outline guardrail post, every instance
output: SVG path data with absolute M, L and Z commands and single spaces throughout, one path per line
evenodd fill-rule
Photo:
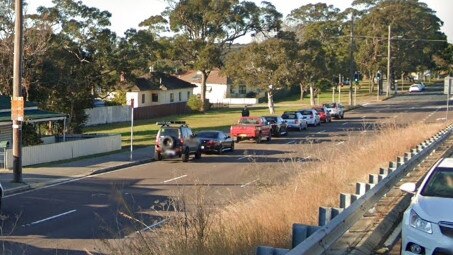
M 393 171 L 397 169 L 397 162 L 391 161 L 393 162 L 389 162 L 389 169 L 393 170 Z
M 360 197 L 360 195 L 355 194 L 351 194 L 351 204 L 358 200 Z
M 418 153 L 418 152 L 417 148 L 413 148 L 415 149 L 411 149 L 411 155 L 414 156 Z
M 302 242 L 311 235 L 315 232 L 321 227 L 317 226 L 312 226 L 301 224 L 293 224 L 292 233 L 292 248 L 296 247 L 298 244 Z
M 382 175 L 386 175 L 387 177 L 390 173 L 394 172 L 392 170 L 387 168 L 388 169 L 384 168 L 380 168 L 379 174 Z
M 411 159 L 412 155 L 410 152 L 409 153 L 405 153 L 404 156 L 404 158 L 405 162 Z
M 359 182 L 357 183 L 356 184 L 356 194 L 360 196 L 364 195 L 366 192 L 366 184 L 364 183 Z
M 345 193 L 340 193 L 340 208 L 346 208 L 350 206 L 352 202 L 352 198 L 351 194 Z
M 387 175 L 385 174 L 379 174 L 378 176 L 378 180 L 379 182 L 383 180 L 383 179 L 387 177 Z
M 379 181 L 379 175 L 377 174 L 369 174 L 369 183 L 372 184 L 377 184 Z
M 397 167 L 398 167 L 403 165 L 405 161 L 404 162 L 404 157 L 397 157 Z
M 366 183 L 365 187 L 366 185 L 366 192 L 373 188 L 376 184 L 374 184 Z
M 259 246 L 256 251 L 256 255 L 284 255 L 290 251 L 287 249 L 276 248 L 264 246 Z
M 318 224 L 319 226 L 323 226 L 327 224 L 330 220 L 332 217 L 332 208 L 328 207 L 320 207 L 319 210 L 319 220 Z

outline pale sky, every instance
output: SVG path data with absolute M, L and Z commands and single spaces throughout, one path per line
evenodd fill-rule
M 102 10 L 106 10 L 112 13 L 111 23 L 112 23 L 111 29 L 117 33 L 121 37 L 125 31 L 130 28 L 138 28 L 139 23 L 152 15 L 158 15 L 166 8 L 166 0 L 160 0 L 82 0 L 86 5 L 98 8 Z M 453 9 L 453 0 L 420 0 L 427 3 L 430 8 L 437 12 L 437 15 L 444 23 L 442 31 L 447 34 L 449 42 L 453 42 L 453 16 L 451 13 Z M 278 0 L 267 0 L 275 5 L 278 11 L 284 14 L 285 17 L 294 9 L 309 3 L 325 2 L 341 9 L 345 9 L 351 5 L 352 0 Z M 51 0 L 26 0 L 29 4 L 29 12 L 34 12 L 38 6 L 42 5 L 47 6 L 51 6 Z M 258 3 L 262 0 L 251 0 Z

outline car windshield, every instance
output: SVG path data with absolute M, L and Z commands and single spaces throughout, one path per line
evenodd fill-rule
M 304 110 L 299 112 L 303 115 L 312 115 L 312 111 L 308 110 Z
M 421 195 L 426 196 L 436 197 L 453 198 L 453 168 L 437 168 L 429 178 L 422 190 Z
M 263 117 L 267 120 L 266 121 L 273 123 L 276 123 L 277 121 L 277 117 Z
M 287 113 L 281 116 L 283 117 L 281 118 L 286 119 L 297 119 L 297 115 L 294 113 Z
M 162 128 L 160 132 L 160 135 L 161 137 L 166 136 L 178 137 L 179 135 L 179 129 L 175 128 Z
M 208 138 L 213 139 L 218 138 L 218 132 L 200 132 L 199 134 L 198 132 L 198 137 L 203 138 Z
M 336 106 L 336 104 L 334 103 L 330 104 L 325 104 L 323 105 L 327 108 L 335 108 Z
M 240 124 L 259 124 L 259 119 L 255 118 L 241 118 L 239 121 Z

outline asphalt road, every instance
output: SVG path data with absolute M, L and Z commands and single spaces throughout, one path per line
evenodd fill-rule
M 445 121 L 446 110 L 445 103 L 446 96 L 441 94 L 441 87 L 429 87 L 427 92 L 414 95 L 402 95 L 386 101 L 369 104 L 345 114 L 345 118 L 300 132 L 290 132 L 287 137 L 275 138 L 269 143 L 256 144 L 251 142 L 242 142 L 236 145 L 236 150 L 219 155 L 206 155 L 200 160 L 183 163 L 178 160 L 169 160 L 151 163 L 79 179 L 56 185 L 13 195 L 4 198 L 1 225 L 3 249 L 2 254 L 82 254 L 85 249 L 95 253 L 101 239 L 121 238 L 149 226 L 158 226 L 173 208 L 168 197 L 188 196 L 203 188 L 215 206 L 221 206 L 226 203 L 244 198 L 258 191 L 261 185 L 278 185 L 285 170 L 280 162 L 290 160 L 302 163 L 310 157 L 299 156 L 294 159 L 294 150 L 305 151 L 327 149 L 332 146 L 342 146 L 349 137 L 373 131 L 375 124 L 386 122 L 406 123 L 415 121 L 434 122 Z

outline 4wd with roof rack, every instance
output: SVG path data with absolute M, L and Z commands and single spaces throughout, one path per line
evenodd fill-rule
M 194 159 L 200 159 L 202 151 L 201 150 L 201 142 L 192 131 L 185 122 L 181 121 L 170 121 L 166 122 L 157 122 L 156 125 L 160 125 L 161 127 L 158 132 L 156 137 L 155 154 L 155 160 L 161 160 L 165 158 L 181 158 L 183 162 L 187 162 L 191 154 L 194 155 Z

